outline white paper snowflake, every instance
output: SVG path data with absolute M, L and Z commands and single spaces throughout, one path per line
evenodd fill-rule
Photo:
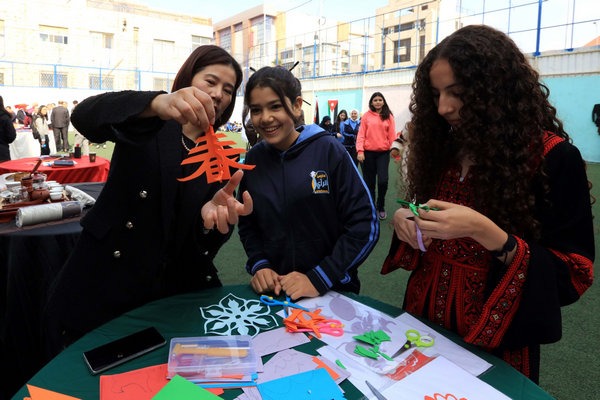
M 242 299 L 230 293 L 216 304 L 205 307 L 200 307 L 200 311 L 205 321 L 204 328 L 206 334 L 225 335 L 247 335 L 254 336 L 263 330 L 268 330 L 273 328 L 279 326 L 275 317 L 270 314 L 270 307 L 257 300 L 252 300 Z

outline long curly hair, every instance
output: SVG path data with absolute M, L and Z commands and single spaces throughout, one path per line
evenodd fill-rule
M 422 203 L 435 196 L 437 185 L 444 170 L 453 164 L 459 164 L 462 157 L 469 157 L 476 163 L 472 168 L 473 184 L 477 191 L 475 208 L 483 212 L 505 231 L 536 237 L 539 233 L 539 224 L 535 217 L 535 193 L 545 193 L 547 185 L 543 171 L 544 131 L 550 131 L 563 138 L 570 139 L 549 100 L 549 90 L 539 79 L 539 75 L 531 66 L 516 45 L 506 34 L 487 26 L 471 25 L 458 30 L 446 38 L 429 52 L 417 69 L 413 83 L 410 106 L 413 130 L 410 140 L 410 150 L 408 158 L 408 184 L 407 197 Z M 456 83 L 462 88 L 460 98 L 463 103 L 459 113 L 461 123 L 459 129 L 453 129 L 438 112 L 430 78 L 431 65 L 438 59 L 447 60 L 452 69 Z

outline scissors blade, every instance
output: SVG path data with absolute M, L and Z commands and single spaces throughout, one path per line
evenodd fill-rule
M 381 392 L 374 387 L 369 381 L 365 380 L 365 382 L 369 388 L 373 393 L 378 400 L 387 400 L 387 398 L 381 394 Z
M 398 356 L 413 346 L 410 340 L 407 340 L 403 346 L 395 353 L 390 357 L 393 358 L 394 358 Z

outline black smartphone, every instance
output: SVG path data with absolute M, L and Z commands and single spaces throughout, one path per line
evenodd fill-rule
M 93 375 L 100 373 L 149 352 L 166 344 L 166 340 L 155 327 L 150 327 L 127 336 L 118 339 L 90 350 L 83 353 L 84 360 Z

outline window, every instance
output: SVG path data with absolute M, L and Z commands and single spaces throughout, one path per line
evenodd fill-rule
M 113 45 L 114 35 L 110 33 L 96 32 L 91 31 L 90 34 L 91 39 L 93 48 L 113 49 Z
M 93 75 L 89 75 L 89 89 L 101 89 L 114 90 L 114 77 L 110 76 Z
M 64 88 L 68 87 L 68 77 L 66 73 L 40 72 L 40 82 L 39 87 L 51 87 Z
M 221 47 L 229 52 L 231 51 L 232 41 L 230 28 L 227 28 L 220 31 L 219 32 L 220 41 L 219 46 Z
M 55 43 L 60 44 L 68 44 L 68 29 L 64 28 L 41 25 L 39 26 L 40 34 L 40 40 L 43 42 Z
M 281 59 L 283 60 L 293 58 L 293 55 L 294 51 L 292 50 L 285 50 L 287 51 L 282 51 L 281 55 Z
M 0 20 L 0 48 L 4 49 L 5 47 L 5 22 L 4 20 Z
M 394 41 L 394 62 L 396 63 L 403 62 L 407 62 L 411 60 L 411 37 L 406 39 L 402 39 L 398 41 Z
M 174 41 L 170 41 L 157 39 L 154 39 L 153 44 L 153 69 L 156 70 L 168 71 L 172 66 L 171 64 L 173 59 L 175 59 L 175 45 Z
M 199 47 L 203 45 L 206 45 L 211 43 L 211 39 L 209 38 L 196 35 L 192 35 L 192 50 L 194 50 Z

